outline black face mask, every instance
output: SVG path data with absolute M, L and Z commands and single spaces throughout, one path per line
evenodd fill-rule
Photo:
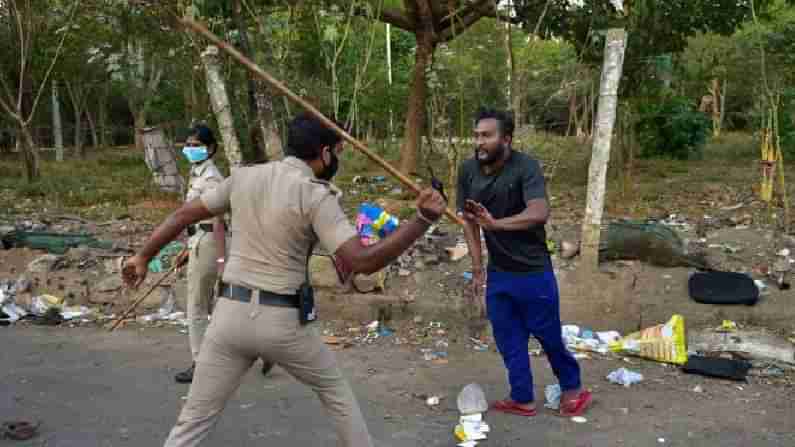
M 335 176 L 337 172 L 339 167 L 339 163 L 337 155 L 331 150 L 331 160 L 329 164 L 325 165 L 324 169 L 317 177 L 322 180 L 329 181 Z

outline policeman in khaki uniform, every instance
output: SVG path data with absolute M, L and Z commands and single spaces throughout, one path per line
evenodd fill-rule
M 181 207 L 156 229 L 140 252 L 130 259 L 123 270 L 125 283 L 136 288 L 145 277 L 149 260 L 188 225 L 230 212 L 232 224 L 231 245 L 214 314 L 198 359 L 194 378 L 187 400 L 165 445 L 169 447 L 198 446 L 210 433 L 228 399 L 237 389 L 243 376 L 258 357 L 282 366 L 292 376 L 315 391 L 333 422 L 341 447 L 369 447 L 372 442 L 356 399 L 337 366 L 335 356 L 322 341 L 312 324 L 304 322 L 314 316 L 305 282 L 308 257 L 316 242 L 343 260 L 356 273 L 373 273 L 392 262 L 426 232 L 432 223 L 440 218 L 446 205 L 440 194 L 428 188 L 418 196 L 416 217 L 403 222 L 396 231 L 376 244 L 364 247 L 340 206 L 338 191 L 329 182 L 336 173 L 341 142 L 336 134 L 308 115 L 300 115 L 289 124 L 286 159 L 239 169 L 217 187 Z
M 180 383 L 188 383 L 192 382 L 195 365 L 208 324 L 208 317 L 214 292 L 214 286 L 219 275 L 223 270 L 225 259 L 225 225 L 222 216 L 201 221 L 188 227 L 189 239 L 188 243 L 187 294 L 187 309 L 189 340 L 193 363 L 191 367 L 175 375 L 175 380 Z M 203 125 L 196 125 L 190 132 L 182 152 L 191 165 L 189 186 L 185 202 L 189 202 L 221 184 L 224 178 L 212 159 L 217 151 L 216 140 L 211 130 Z M 184 257 L 175 261 L 179 264 L 184 263 Z

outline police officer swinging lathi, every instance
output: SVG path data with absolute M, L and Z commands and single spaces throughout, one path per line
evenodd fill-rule
M 311 250 L 318 244 L 344 262 L 356 273 L 372 274 L 391 263 L 421 237 L 443 214 L 446 204 L 441 195 L 431 188 L 421 191 L 417 199 L 415 217 L 402 222 L 396 231 L 374 245 L 364 246 L 340 205 L 338 189 L 330 183 L 340 163 L 341 139 L 318 120 L 308 115 L 298 115 L 288 126 L 286 159 L 240 168 L 216 187 L 187 202 L 156 228 L 139 253 L 129 259 L 123 270 L 124 281 L 135 288 L 145 279 L 148 261 L 188 226 L 229 213 L 231 217 L 231 243 L 213 316 L 200 350 L 188 398 L 165 444 L 169 447 L 198 446 L 211 432 L 230 396 L 237 390 L 243 376 L 258 358 L 277 364 L 297 380 L 313 389 L 323 405 L 336 432 L 339 445 L 349 447 L 368 447 L 373 445 L 356 398 L 336 364 L 335 356 L 324 343 L 311 322 L 315 313 L 307 266 Z

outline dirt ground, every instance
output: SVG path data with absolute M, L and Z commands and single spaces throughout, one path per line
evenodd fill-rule
M 188 388 L 173 382 L 172 375 L 189 362 L 186 336 L 173 329 L 156 328 L 128 329 L 110 334 L 94 328 L 47 328 L 21 325 L 0 329 L 2 373 L 0 379 L 0 420 L 23 419 L 42 421 L 40 436 L 29 442 L 0 441 L 4 445 L 65 447 L 160 445 L 168 434 Z M 792 386 L 751 377 L 749 383 L 737 383 L 682 374 L 677 369 L 649 361 L 612 359 L 581 360 L 586 386 L 595 392 L 595 402 L 582 425 L 543 411 L 534 419 L 490 413 L 485 416 L 492 429 L 486 446 L 548 445 L 585 446 L 791 446 L 795 440 Z M 477 352 L 452 342 L 447 364 L 426 361 L 413 347 L 397 344 L 387 336 L 370 345 L 363 345 L 337 351 L 338 359 L 359 400 L 378 446 L 456 445 L 451 434 L 457 419 L 455 396 L 465 384 L 480 383 L 490 399 L 502 397 L 507 393 L 504 371 L 496 352 Z M 277 368 L 271 377 L 263 378 L 254 367 L 229 403 L 209 445 L 336 445 L 333 430 L 313 393 Z M 646 380 L 627 389 L 604 380 L 609 371 L 624 366 L 643 373 Z M 554 381 L 545 359 L 532 357 L 537 396 L 542 400 L 543 386 Z M 439 407 L 427 407 L 423 398 L 432 394 L 442 397 Z
M 383 293 L 362 295 L 344 291 L 329 268 L 316 272 L 321 319 L 318 331 L 349 341 L 337 346 L 339 363 L 352 384 L 378 446 L 455 445 L 452 431 L 457 419 L 455 396 L 466 383 L 479 382 L 491 400 L 508 394 L 505 371 L 486 330 L 479 333 L 490 346 L 484 353 L 472 348 L 471 305 L 467 293 L 469 260 L 450 261 L 445 251 L 463 238 L 456 228 L 443 226 L 390 268 Z M 682 164 L 658 162 L 639 165 L 634 193 L 624 196 L 613 185 L 608 192 L 606 220 L 652 218 L 672 223 L 691 252 L 702 253 L 715 269 L 744 272 L 769 285 L 756 306 L 714 306 L 695 303 L 688 295 L 687 281 L 694 268 L 666 268 L 639 261 L 604 262 L 598 279 L 579 277 L 579 259 L 553 258 L 560 286 L 563 321 L 599 330 L 618 329 L 624 332 L 664 322 L 674 313 L 683 315 L 689 332 L 717 326 L 726 318 L 745 326 L 765 327 L 785 341 L 795 335 L 795 310 L 792 290 L 778 290 L 769 275 L 784 248 L 795 253 L 795 237 L 774 231 L 776 217 L 755 198 L 756 173 L 739 165 L 707 162 Z M 40 437 L 28 442 L 0 441 L 0 445 L 41 446 L 146 446 L 162 444 L 189 388 L 174 383 L 173 374 L 189 365 L 189 355 L 184 327 L 170 323 L 129 324 L 111 335 L 94 322 L 73 321 L 54 328 L 21 323 L 0 329 L 0 420 L 29 419 L 42 421 Z M 795 446 L 792 371 L 771 377 L 752 375 L 745 384 L 683 374 L 677 368 L 639 359 L 594 355 L 581 361 L 585 385 L 594 391 L 596 402 L 582 425 L 544 411 L 532 419 L 488 413 L 485 420 L 493 427 L 485 446 L 550 445 L 583 446 Z M 35 295 L 48 294 L 91 308 L 103 315 L 117 314 L 139 295 L 120 288 L 118 269 L 121 258 L 137 248 L 163 214 L 176 207 L 179 201 L 148 199 L 107 216 L 91 207 L 65 211 L 3 190 L 11 211 L 0 215 L 0 225 L 59 232 L 87 232 L 114 244 L 113 250 L 71 249 L 50 272 L 29 272 L 29 264 L 45 252 L 26 248 L 0 249 L 0 280 L 30 279 L 32 289 L 16 298 L 27 305 Z M 209 444 L 254 445 L 335 445 L 334 434 L 315 396 L 278 368 L 267 380 L 253 370 L 230 403 Z M 578 241 L 585 184 L 571 183 L 579 171 L 563 166 L 552 176 L 549 187 L 554 219 L 547 228 L 550 241 Z M 344 184 L 346 209 L 351 217 L 361 201 L 379 196 L 382 205 L 399 213 L 411 208 L 406 193 L 395 193 L 395 182 Z M 605 375 L 621 366 L 643 373 L 644 382 L 627 388 L 608 383 Z M 544 386 L 555 382 L 545 358 L 532 356 L 538 402 L 542 402 Z M 380 317 L 395 333 L 375 339 L 367 334 L 366 325 Z M 137 316 L 157 311 L 162 299 L 157 291 L 140 307 Z M 166 281 L 174 286 L 179 309 L 184 309 L 184 276 Z M 427 407 L 425 396 L 442 396 L 439 407 Z M 447 356 L 427 361 L 424 356 L 441 352 Z M 366 180 L 382 173 L 356 172 Z M 162 274 L 150 274 L 149 285 Z

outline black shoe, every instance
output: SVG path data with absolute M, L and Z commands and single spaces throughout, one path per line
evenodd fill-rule
M 274 365 L 272 362 L 270 362 L 263 360 L 263 364 L 262 371 L 263 376 L 267 376 L 270 372 L 272 369 Z
M 181 383 L 192 383 L 195 367 L 195 361 L 190 368 L 184 371 L 177 373 L 175 377 L 176 382 Z

